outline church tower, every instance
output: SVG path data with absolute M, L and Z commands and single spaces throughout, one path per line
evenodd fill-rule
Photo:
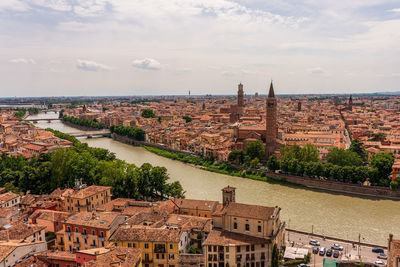
M 348 106 L 348 110 L 352 111 L 352 107 L 353 101 L 352 102 L 352 97 L 351 94 L 349 99 Z
M 266 155 L 267 157 L 271 156 L 274 152 L 277 146 L 276 140 L 277 136 L 277 101 L 274 92 L 272 81 L 271 82 L 268 96 L 266 100 Z
M 240 83 L 238 86 L 238 90 L 237 105 L 239 107 L 243 107 L 244 103 L 244 96 L 243 85 Z

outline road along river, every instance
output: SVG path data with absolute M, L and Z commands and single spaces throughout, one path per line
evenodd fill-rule
M 400 238 L 400 201 L 382 200 L 371 198 L 352 197 L 348 195 L 329 193 L 307 189 L 300 187 L 293 187 L 285 185 L 274 184 L 210 172 L 176 161 L 162 157 L 152 153 L 141 147 L 136 147 L 121 143 L 108 138 L 95 138 L 93 139 L 80 139 L 91 146 L 105 148 L 115 153 L 117 157 L 140 166 L 146 162 L 156 165 L 166 167 L 172 181 L 180 181 L 186 192 L 186 197 L 196 199 L 221 200 L 221 189 L 228 185 L 236 187 L 236 201 L 244 203 L 271 206 L 279 205 L 282 209 L 282 217 L 290 228 L 298 230 L 317 233 L 329 236 L 333 236 L 345 239 L 357 240 L 360 233 L 362 242 L 386 245 L 389 233 L 393 233 L 396 237 Z M 49 127 L 66 133 L 80 131 L 74 128 L 65 125 L 59 121 L 39 121 L 36 126 L 44 128 Z M 28 118 L 55 118 L 57 113 L 32 115 Z

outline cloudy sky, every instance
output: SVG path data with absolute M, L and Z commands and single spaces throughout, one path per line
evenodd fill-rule
M 265 93 L 269 82 L 273 78 L 277 93 L 335 93 L 391 91 L 400 90 L 400 0 L 168 0 L 0 0 L 0 96 L 117 95 L 149 95 L 186 94 L 190 90 L 192 94 L 232 94 L 236 92 L 238 82 L 244 83 L 246 94 Z

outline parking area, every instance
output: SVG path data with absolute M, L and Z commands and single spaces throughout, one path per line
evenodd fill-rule
M 325 258 L 336 259 L 332 256 L 326 256 L 326 252 L 324 256 L 320 256 L 319 253 L 315 254 L 313 252 L 313 248 L 316 247 L 320 248 L 324 247 L 326 250 L 331 248 L 333 244 L 337 244 L 343 247 L 343 250 L 339 251 L 338 260 L 343 261 L 358 261 L 360 260 L 365 263 L 374 263 L 377 261 L 382 261 L 381 267 L 386 265 L 386 259 L 378 259 L 378 253 L 372 252 L 372 247 L 360 245 L 360 249 L 357 244 L 348 243 L 330 239 L 325 239 L 309 235 L 288 231 L 286 235 L 286 246 L 289 247 L 293 246 L 299 248 L 304 248 L 308 249 L 311 254 L 311 262 L 307 265 L 318 267 L 323 267 L 323 259 Z M 319 246 L 314 246 L 309 244 L 311 238 L 319 242 Z M 387 254 L 386 249 L 383 253 Z

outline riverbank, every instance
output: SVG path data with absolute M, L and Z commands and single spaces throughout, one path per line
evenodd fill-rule
M 212 172 L 238 177 L 271 183 L 307 188 L 311 190 L 320 190 L 333 193 L 337 193 L 361 197 L 369 197 L 383 199 L 400 200 L 400 191 L 393 191 L 388 188 L 386 188 L 344 183 L 336 181 L 316 179 L 285 174 L 278 174 L 261 170 L 246 168 L 239 166 L 235 166 L 231 164 L 212 161 L 193 154 L 189 152 L 185 152 L 169 148 L 164 146 L 143 141 L 139 141 L 113 133 L 111 137 L 117 141 L 136 146 L 142 146 L 149 151 L 163 157 L 179 161 L 197 168 Z M 83 130 L 94 130 L 88 127 L 77 125 L 67 121 L 61 121 L 67 125 L 79 128 Z
M 353 196 L 368 197 L 387 199 L 396 200 L 400 200 L 400 191 L 393 191 L 382 187 L 364 186 L 356 184 L 350 184 L 334 181 L 315 179 L 305 177 L 301 177 L 285 174 L 279 174 L 258 170 L 242 168 L 225 163 L 211 162 L 198 156 L 189 155 L 182 153 L 164 150 L 160 148 L 152 147 L 144 145 L 147 150 L 158 155 L 183 162 L 196 165 L 202 169 L 213 172 L 234 176 L 272 183 L 279 183 L 279 184 L 303 187 L 337 193 L 345 194 Z

